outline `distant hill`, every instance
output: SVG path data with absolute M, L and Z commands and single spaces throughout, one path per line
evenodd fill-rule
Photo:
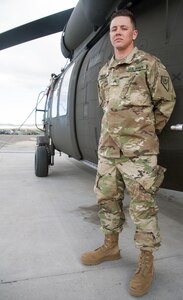
M 32 124 L 28 124 L 21 127 L 19 126 L 21 125 L 9 124 L 0 124 L 0 134 L 7 134 L 24 135 L 36 135 L 40 134 L 41 130 L 39 130 L 36 126 Z M 42 125 L 39 125 L 39 128 L 42 129 Z

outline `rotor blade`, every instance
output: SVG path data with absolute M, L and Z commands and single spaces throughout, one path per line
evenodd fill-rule
M 40 19 L 20 26 L 0 34 L 0 50 L 6 49 L 6 48 L 14 46 L 31 40 L 46 36 L 54 33 L 61 32 L 66 24 L 74 8 L 72 8 L 67 10 L 45 17 Z

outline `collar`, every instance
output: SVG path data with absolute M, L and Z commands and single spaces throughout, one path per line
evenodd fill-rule
M 116 60 L 114 57 L 114 54 L 112 57 L 110 61 L 109 62 L 109 69 L 114 68 L 118 65 L 125 64 L 131 64 L 134 58 L 134 57 L 137 53 L 138 52 L 138 48 L 137 47 L 133 47 L 135 48 L 124 58 L 120 60 Z

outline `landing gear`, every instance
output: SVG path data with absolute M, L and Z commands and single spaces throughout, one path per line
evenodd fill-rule
M 48 175 L 49 157 L 48 150 L 47 152 L 46 146 L 38 146 L 36 150 L 35 157 L 35 175 L 39 177 L 46 177 Z
M 37 137 L 37 148 L 35 154 L 35 175 L 39 177 L 44 177 L 48 176 L 49 165 L 53 165 L 54 163 L 54 159 L 53 161 L 54 155 L 54 150 L 53 146 L 51 146 L 50 147 L 48 138 L 44 136 L 41 136 Z

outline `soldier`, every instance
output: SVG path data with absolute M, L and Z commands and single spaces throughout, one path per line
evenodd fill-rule
M 169 119 L 175 105 L 175 94 L 170 77 L 166 69 L 159 59 L 135 47 L 134 42 L 137 37 L 138 33 L 134 16 L 129 10 L 121 10 L 113 14 L 110 25 L 110 40 L 114 49 L 114 54 L 110 61 L 101 69 L 98 77 L 99 95 L 99 101 L 104 111 L 102 122 L 98 153 L 99 160 L 95 186 L 99 207 L 99 215 L 102 231 L 105 236 L 104 244 L 95 250 L 81 255 L 82 264 L 91 265 L 99 264 L 104 261 L 120 259 L 120 252 L 118 244 L 119 234 L 122 230 L 125 219 L 123 204 L 124 191 L 126 187 L 131 198 L 129 213 L 136 227 L 135 237 L 134 238 L 136 247 L 140 250 L 140 254 L 137 269 L 130 283 L 129 293 L 134 296 L 141 296 L 148 292 L 151 286 L 153 278 L 153 252 L 159 248 L 161 241 L 157 218 L 158 208 L 155 201 L 155 195 L 163 180 L 165 169 L 157 164 L 157 156 L 159 152 L 159 141 L 157 136 L 161 131 Z

